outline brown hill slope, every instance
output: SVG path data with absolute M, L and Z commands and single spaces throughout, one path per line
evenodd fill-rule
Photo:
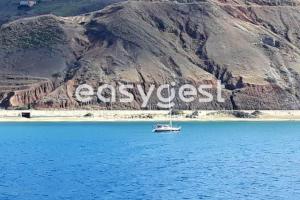
M 187 3 L 165 2 L 144 2 L 130 1 L 109 6 L 102 10 L 80 16 L 63 18 L 50 15 L 19 20 L 2 26 L 0 33 L 0 63 L 2 74 L 33 76 L 46 79 L 51 82 L 41 95 L 39 99 L 27 97 L 29 91 L 36 91 L 36 85 L 29 86 L 24 92 L 18 90 L 18 102 L 12 93 L 2 92 L 2 106 L 19 106 L 31 104 L 38 108 L 49 107 L 57 107 L 70 108 L 82 106 L 92 107 L 139 108 L 141 99 L 137 92 L 133 91 L 135 95 L 135 102 L 130 104 L 120 104 L 106 105 L 95 99 L 87 105 L 80 105 L 74 98 L 74 90 L 80 83 L 88 83 L 95 86 L 105 82 L 114 84 L 127 83 L 141 84 L 147 89 L 151 83 L 158 85 L 168 81 L 174 81 L 179 85 L 186 83 L 215 83 L 218 78 L 227 86 L 223 94 L 226 98 L 225 103 L 212 102 L 203 104 L 195 101 L 189 105 L 178 102 L 177 106 L 182 109 L 190 108 L 213 109 L 299 109 L 300 63 L 300 30 L 299 26 L 300 16 L 300 8 L 296 5 L 298 1 L 281 5 L 270 5 L 261 1 L 245 4 L 239 1 L 229 2 L 206 1 Z M 157 100 L 154 97 L 148 107 L 155 108 Z
M 37 4 L 31 8 L 19 7 L 20 0 L 0 0 L 0 25 L 7 22 L 25 17 L 35 16 L 49 14 L 53 14 L 59 16 L 74 16 L 85 13 L 102 9 L 106 6 L 120 1 L 121 0 L 36 0 Z

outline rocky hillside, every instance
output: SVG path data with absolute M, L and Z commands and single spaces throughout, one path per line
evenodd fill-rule
M 73 16 L 101 9 L 110 4 L 115 3 L 122 0 L 34 0 L 38 3 L 31 8 L 19 7 L 20 0 L 0 0 L 0 25 L 7 22 L 21 18 L 26 17 L 35 16 L 45 14 L 53 14 L 59 16 Z
M 96 98 L 87 104 L 81 105 L 74 97 L 74 90 L 79 84 L 86 83 L 96 86 L 102 83 L 118 84 L 123 83 L 141 84 L 147 89 L 151 83 L 157 85 L 173 81 L 179 86 L 185 83 L 201 84 L 206 83 L 216 84 L 216 80 L 221 80 L 226 87 L 222 95 L 227 99 L 223 104 L 215 101 L 208 103 L 200 103 L 196 101 L 189 104 L 183 104 L 176 99 L 176 106 L 181 109 L 300 109 L 300 41 L 300 12 L 299 1 L 271 1 L 257 0 L 245 1 L 209 0 L 207 1 L 129 1 L 111 5 L 102 10 L 74 17 L 60 17 L 49 15 L 23 19 L 2 25 L 0 32 L 0 61 L 2 82 L 0 96 L 0 105 L 4 107 L 33 106 L 37 108 L 76 108 L 80 107 L 111 108 L 140 108 L 141 97 L 134 90 L 135 102 L 128 104 L 115 103 L 108 105 L 100 102 Z M 153 98 L 147 108 L 155 109 L 157 100 Z M 216 93 L 215 88 L 211 92 Z

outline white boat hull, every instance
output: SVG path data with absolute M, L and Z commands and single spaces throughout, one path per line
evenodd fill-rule
M 153 129 L 153 132 L 159 133 L 162 132 L 180 132 L 181 128 L 182 127 L 160 127 L 162 128 L 157 128 Z

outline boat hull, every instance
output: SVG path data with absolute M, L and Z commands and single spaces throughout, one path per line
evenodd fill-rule
M 160 128 L 162 129 L 158 128 L 157 129 L 153 129 L 153 132 L 159 133 L 166 132 L 180 132 L 181 128 Z

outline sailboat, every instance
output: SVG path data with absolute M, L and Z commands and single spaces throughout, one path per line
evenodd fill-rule
M 169 103 L 169 115 L 170 121 L 169 119 L 169 124 L 159 124 L 155 125 L 154 130 L 153 128 L 153 132 L 159 133 L 164 132 L 173 132 L 177 133 L 181 131 L 181 127 L 174 127 L 172 121 L 172 111 L 170 99 L 170 87 L 168 87 Z
M 177 133 L 181 131 L 181 127 L 173 127 L 172 125 L 168 124 L 158 124 L 154 127 L 153 132 L 159 133 L 164 132 L 173 132 Z

